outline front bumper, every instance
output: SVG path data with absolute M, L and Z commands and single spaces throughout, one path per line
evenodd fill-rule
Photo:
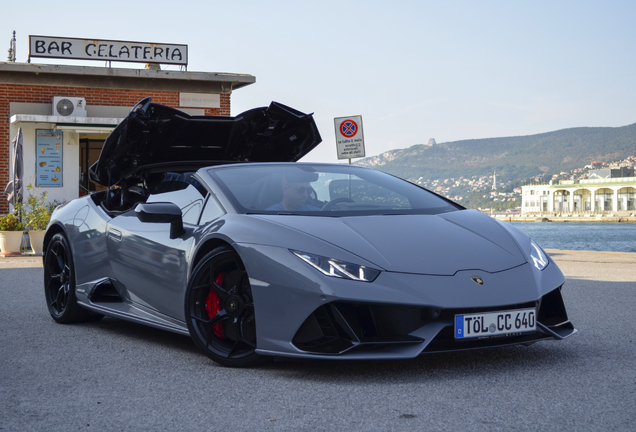
M 255 302 L 257 329 L 257 353 L 268 355 L 315 358 L 350 359 L 389 359 L 412 358 L 424 353 L 463 350 L 530 343 L 546 339 L 562 339 L 576 332 L 568 319 L 561 295 L 561 288 L 565 280 L 557 266 L 553 262 L 542 272 L 527 264 L 496 273 L 475 270 L 461 271 L 451 276 L 422 275 L 384 272 L 372 283 L 359 282 L 324 276 L 285 249 L 265 246 L 243 245 L 241 253 L 249 275 Z M 453 331 L 454 315 L 517 309 L 535 306 L 537 310 L 537 332 L 528 334 L 455 341 Z M 486 282 L 480 286 L 470 279 L 477 275 Z
M 310 356 L 345 358 L 368 358 L 372 357 L 391 358 L 413 357 L 423 353 L 467 350 L 521 344 L 528 344 L 547 339 L 563 339 L 577 332 L 568 319 L 559 287 L 536 301 L 522 304 L 485 308 L 438 309 L 428 307 L 348 303 L 344 302 L 334 302 L 320 307 L 309 316 L 294 336 L 292 343 L 295 347 Z M 487 337 L 465 340 L 455 340 L 453 329 L 453 319 L 456 314 L 462 314 L 520 309 L 529 307 L 537 307 L 537 332 L 523 334 Z

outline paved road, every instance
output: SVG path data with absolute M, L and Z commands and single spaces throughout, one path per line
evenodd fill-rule
M 41 286 L 42 268 L 37 258 L 0 258 L 0 431 L 174 431 L 178 430 L 217 431 L 224 430 L 257 431 L 371 430 L 388 431 L 507 431 L 511 430 L 622 431 L 634 430 L 636 423 L 636 254 L 551 251 L 552 255 L 569 278 L 564 294 L 569 313 L 580 333 L 563 342 L 546 342 L 527 347 L 514 347 L 463 353 L 426 355 L 410 361 L 349 363 L 282 360 L 258 369 L 238 370 L 219 367 L 197 352 L 189 338 L 112 319 L 85 325 L 56 325 L 48 315 Z

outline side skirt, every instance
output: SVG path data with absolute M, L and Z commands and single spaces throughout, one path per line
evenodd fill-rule
M 104 315 L 113 317 L 169 331 L 180 334 L 189 336 L 190 334 L 184 322 L 183 327 L 169 322 L 160 318 L 147 313 L 133 306 L 124 304 L 127 306 L 128 311 L 124 312 L 110 307 L 106 307 L 96 303 L 88 304 L 84 302 L 78 301 L 78 304 L 87 309 Z
M 190 335 L 186 323 L 159 313 L 151 309 L 145 308 L 132 304 L 128 301 L 124 300 L 116 302 L 109 301 L 99 302 L 91 301 L 90 297 L 95 288 L 106 281 L 108 279 L 100 279 L 91 283 L 83 284 L 76 287 L 76 294 L 77 302 L 84 308 L 97 313 L 141 324 L 185 335 Z

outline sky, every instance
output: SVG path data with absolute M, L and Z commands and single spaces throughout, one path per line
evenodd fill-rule
M 587 126 L 616 127 L 636 123 L 636 1 L 521 1 L 400 1 L 250 1 L 246 0 L 218 1 L 109 0 L 105 2 L 20 0 L 2 3 L 0 18 L 0 51 L 6 54 L 13 31 L 17 31 L 17 62 L 28 61 L 28 35 L 37 35 L 163 43 L 188 44 L 188 71 L 221 72 L 254 75 L 257 82 L 232 93 L 232 115 L 276 101 L 313 114 L 324 141 L 302 161 L 338 162 L 335 142 L 334 117 L 361 115 L 367 156 L 424 143 L 433 138 L 439 143 L 467 139 L 529 135 L 567 128 Z M 32 59 L 34 63 L 73 64 L 62 60 Z M 113 63 L 114 67 L 143 68 L 141 64 Z M 104 66 L 103 62 L 75 62 L 87 66 Z

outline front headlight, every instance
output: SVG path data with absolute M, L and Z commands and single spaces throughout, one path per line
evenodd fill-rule
M 538 245 L 538 244 L 531 239 L 530 241 L 531 247 L 530 258 L 532 262 L 537 269 L 542 270 L 548 265 L 549 261 L 546 255 L 542 249 Z
M 328 276 L 359 281 L 372 282 L 380 274 L 380 270 L 339 260 L 298 251 L 290 251 L 301 259 L 309 264 L 324 274 Z

